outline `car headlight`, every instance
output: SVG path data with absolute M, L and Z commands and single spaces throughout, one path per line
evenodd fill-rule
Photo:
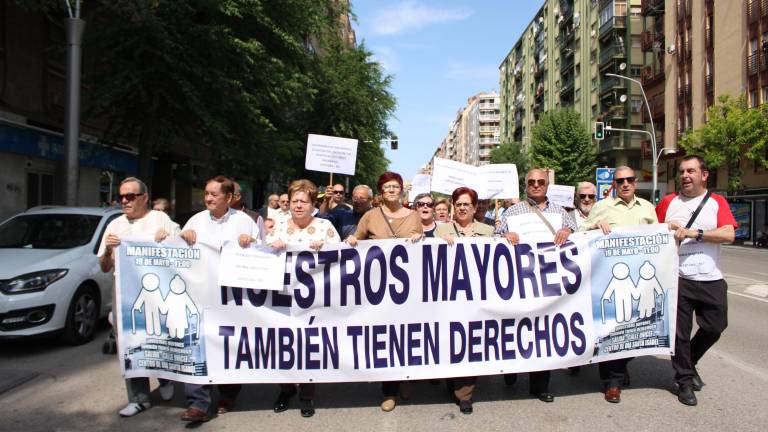
M 12 279 L 0 281 L 0 291 L 8 295 L 21 294 L 45 290 L 49 285 L 62 278 L 68 273 L 68 269 L 53 269 L 25 274 Z

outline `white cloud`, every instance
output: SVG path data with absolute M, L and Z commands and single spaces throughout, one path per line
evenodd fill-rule
M 400 63 L 395 50 L 387 46 L 378 46 L 371 49 L 373 53 L 372 57 L 374 61 L 378 62 L 387 73 L 391 74 L 400 70 Z
M 419 5 L 412 1 L 404 1 L 393 7 L 382 10 L 375 14 L 373 21 L 373 33 L 379 35 L 391 35 L 400 34 L 410 30 L 417 30 L 425 27 L 431 24 L 444 22 L 459 21 L 466 19 L 472 15 L 472 11 L 461 8 L 444 9 L 436 8 L 425 5 Z

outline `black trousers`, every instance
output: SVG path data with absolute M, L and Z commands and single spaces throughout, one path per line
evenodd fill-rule
M 693 281 L 679 278 L 678 287 L 678 294 L 676 344 L 675 354 L 672 358 L 676 382 L 681 385 L 690 385 L 696 372 L 695 367 L 698 362 L 710 347 L 716 343 L 727 326 L 727 284 L 725 280 L 709 281 Z M 699 329 L 691 339 L 694 312 Z
M 544 371 L 529 372 L 529 389 L 530 393 L 535 394 L 549 392 L 549 385 L 551 374 L 549 370 Z M 510 383 L 514 382 L 517 378 L 517 374 L 505 374 L 505 378 Z
M 608 387 L 619 387 L 624 380 L 625 373 L 628 363 L 634 358 L 626 358 L 601 362 L 598 364 L 600 378 L 607 383 Z

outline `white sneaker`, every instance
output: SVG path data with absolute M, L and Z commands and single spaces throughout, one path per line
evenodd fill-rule
M 148 403 L 129 403 L 126 407 L 119 411 L 119 415 L 122 417 L 130 417 L 142 412 L 150 408 L 152 404 Z
M 173 399 L 174 393 L 174 383 L 171 381 L 167 381 L 163 384 L 162 382 L 159 388 L 159 392 L 161 397 L 163 401 L 169 401 Z

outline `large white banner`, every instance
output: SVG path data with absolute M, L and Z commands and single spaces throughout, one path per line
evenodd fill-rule
M 470 165 L 451 160 L 435 157 L 433 161 L 433 171 L 431 185 L 432 191 L 450 195 L 458 187 L 467 186 L 477 191 L 479 199 L 489 199 L 494 198 L 498 199 L 519 198 L 519 190 L 517 169 L 515 164 L 494 164 L 479 166 Z
M 202 276 L 218 258 L 218 252 L 207 248 L 187 248 L 188 253 L 163 244 L 122 242 L 118 257 L 119 350 L 126 376 L 159 376 L 187 382 L 218 383 L 339 382 L 402 380 L 481 375 L 554 369 L 631 356 L 673 353 L 677 290 L 677 248 L 665 225 L 631 227 L 605 236 L 596 231 L 573 235 L 567 244 L 555 248 L 550 236 L 512 246 L 500 238 L 460 239 L 452 246 L 436 238 L 413 244 L 405 240 L 362 241 L 355 249 L 345 245 L 327 246 L 321 251 L 289 250 L 286 254 L 282 290 L 223 287 Z M 157 286 L 153 304 L 136 301 Z M 147 274 L 158 274 L 158 284 L 141 284 Z M 185 282 L 186 294 L 179 286 L 178 278 Z M 168 267 L 167 256 L 175 256 Z

